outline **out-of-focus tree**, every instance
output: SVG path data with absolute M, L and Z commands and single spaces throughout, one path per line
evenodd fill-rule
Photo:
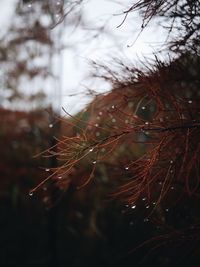
M 31 1 L 21 1 L 17 1 L 15 10 L 12 21 L 7 32 L 0 38 L 0 53 L 1 75 L 1 97 L 0 102 L 2 106 L 7 105 L 17 108 L 30 108 L 32 104 L 36 107 L 47 106 L 46 92 L 55 91 L 59 99 L 59 74 L 57 69 L 59 65 L 59 54 L 63 46 L 62 41 L 62 32 L 65 27 L 64 20 L 67 15 L 71 14 L 78 5 L 78 2 L 52 1 L 41 1 L 37 0 Z M 69 21 L 72 24 L 76 22 Z
M 19 1 L 16 5 L 16 9 L 11 24 L 7 33 L 0 39 L 0 56 L 2 69 L 1 73 L 3 84 L 1 89 L 2 105 L 5 100 L 13 102 L 26 100 L 23 104 L 29 106 L 30 102 L 39 101 L 44 101 L 45 96 L 43 88 L 37 88 L 37 92 L 34 92 L 33 86 L 33 81 L 39 79 L 44 79 L 50 75 L 48 67 L 49 60 L 48 58 L 49 54 L 48 50 L 52 49 L 53 43 L 48 30 L 50 20 L 47 13 L 45 18 L 44 9 L 44 5 L 38 2 L 33 5 L 29 2 L 25 2 Z

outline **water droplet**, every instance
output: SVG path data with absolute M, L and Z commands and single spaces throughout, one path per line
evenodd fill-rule
M 142 106 L 141 109 L 144 110 L 146 109 L 146 106 Z
M 142 198 L 142 201 L 145 201 L 146 199 L 146 197 Z
M 33 197 L 33 192 L 31 190 L 29 193 L 30 198 L 32 195 Z
M 174 186 L 171 186 L 171 190 L 174 190 Z
M 130 168 L 127 166 L 126 165 L 125 170 L 128 170 Z
M 136 207 L 136 205 L 134 205 L 130 208 L 135 209 Z
M 49 124 L 49 128 L 52 128 L 53 126 L 53 124 Z
M 159 185 L 162 185 L 162 182 L 159 182 Z
M 103 114 L 100 110 L 99 115 L 101 116 Z
M 48 172 L 51 170 L 48 168 L 46 168 L 45 171 Z
M 96 124 L 95 123 L 95 127 L 98 127 L 100 125 Z
M 28 8 L 31 8 L 32 6 L 32 4 L 30 2 L 28 5 Z
M 170 160 L 170 164 L 173 164 L 173 160 Z
M 90 151 L 88 152 L 92 152 L 94 149 L 94 148 L 92 148 L 88 150 Z
M 115 107 L 115 105 L 112 105 L 111 108 L 114 109 Z
M 191 104 L 192 104 L 192 100 L 189 100 L 188 103 Z
M 98 162 L 96 161 L 91 162 L 94 164 L 95 164 Z
M 147 205 L 146 208 L 147 209 L 151 206 L 149 205 Z
M 145 122 L 145 125 L 148 125 L 149 123 L 150 122 Z
M 151 203 L 154 205 L 156 205 L 156 202 Z
M 117 121 L 116 120 L 114 117 L 112 120 L 113 123 Z
M 170 210 L 167 208 L 164 210 L 167 212 Z
M 57 0 L 56 5 L 60 5 L 62 4 L 58 1 Z
M 125 207 L 129 207 L 128 203 L 127 205 L 126 203 Z
M 59 176 L 56 178 L 61 179 L 62 179 L 62 176 Z

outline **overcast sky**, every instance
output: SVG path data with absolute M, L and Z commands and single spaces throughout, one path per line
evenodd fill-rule
M 66 26 L 63 39 L 67 47 L 76 44 L 76 49 L 66 49 L 62 51 L 59 65 L 63 67 L 58 66 L 61 71 L 61 90 L 57 91 L 48 92 L 50 99 L 58 98 L 62 101 L 57 101 L 57 105 L 64 106 L 70 113 L 74 113 L 79 110 L 87 103 L 88 99 L 79 94 L 76 96 L 70 97 L 71 94 L 84 91 L 86 86 L 97 87 L 98 91 L 103 91 L 106 89 L 103 83 L 96 83 L 88 78 L 90 70 L 89 60 L 94 60 L 100 62 L 108 62 L 112 64 L 110 56 L 119 56 L 126 61 L 136 63 L 139 59 L 143 59 L 145 57 L 151 57 L 160 43 L 165 40 L 165 35 L 162 29 L 158 25 L 144 30 L 135 43 L 133 44 L 140 30 L 141 24 L 141 20 L 137 14 L 130 15 L 120 28 L 116 27 L 123 21 L 123 15 L 119 15 L 132 1 L 129 0 L 120 2 L 127 4 L 123 6 L 116 1 L 110 0 L 88 0 L 84 5 L 83 10 L 83 14 L 86 20 L 88 27 L 90 28 L 94 29 L 104 24 L 106 25 L 105 30 L 107 34 L 101 34 L 95 39 L 87 37 L 92 33 L 91 29 L 88 34 L 84 31 L 80 29 L 72 30 L 71 28 Z M 0 0 L 1 16 L 0 18 L 1 28 L 0 34 L 5 33 L 13 16 L 14 8 L 14 4 L 18 0 Z

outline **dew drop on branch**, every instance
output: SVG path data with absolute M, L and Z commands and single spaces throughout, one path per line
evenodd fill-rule
M 136 207 L 136 205 L 134 205 L 130 208 L 135 209 Z
M 31 197 L 33 196 L 33 192 L 31 190 L 29 193 L 30 198 Z
M 192 100 L 189 100 L 188 103 L 191 104 L 192 104 Z
M 49 128 L 53 128 L 53 124 L 49 124 Z
M 142 106 L 141 109 L 144 110 L 146 109 L 146 106 Z

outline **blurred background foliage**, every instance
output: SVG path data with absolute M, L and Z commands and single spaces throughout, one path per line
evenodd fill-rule
M 122 139 L 113 153 L 109 153 L 102 162 L 96 162 L 95 153 L 91 153 L 61 179 L 57 176 L 42 185 L 39 191 L 31 195 L 29 191 L 46 178 L 60 163 L 56 157 L 34 157 L 57 143 L 55 136 L 61 139 L 66 136 L 78 138 L 87 129 L 90 134 L 89 143 L 103 139 L 109 135 L 101 129 L 106 127 L 114 134 L 118 132 L 120 126 L 125 128 L 134 122 L 129 114 L 138 109 L 137 113 L 143 122 L 151 120 L 156 111 L 155 105 L 148 106 L 147 100 L 140 102 L 141 109 L 138 108 L 138 98 L 132 96 L 137 78 L 133 74 L 135 69 L 122 68 L 121 74 L 127 74 L 128 78 L 113 76 L 105 76 L 112 84 L 112 92 L 105 95 L 98 95 L 88 107 L 73 118 L 60 119 L 49 103 L 44 92 L 44 86 L 56 80 L 52 66 L 53 57 L 59 52 L 58 40 L 61 32 L 52 35 L 50 29 L 61 23 L 64 12 L 62 0 L 57 6 L 54 1 L 33 1 L 21 1 L 16 6 L 15 16 L 8 32 L 0 41 L 1 86 L 0 131 L 0 176 L 0 209 L 1 213 L 0 224 L 0 266 L 92 266 L 199 266 L 199 193 L 189 196 L 183 192 L 179 202 L 171 208 L 170 203 L 177 200 L 176 195 L 181 192 L 184 186 L 173 188 L 169 200 L 157 206 L 153 219 L 148 217 L 147 204 L 143 198 L 136 206 L 114 198 L 110 194 L 118 186 L 132 177 L 126 169 L 127 163 L 144 154 L 148 146 L 142 142 L 149 140 L 148 134 L 144 133 Z M 199 113 L 199 56 L 190 55 L 191 51 L 168 65 L 158 65 L 146 76 L 142 74 L 140 78 L 145 83 L 147 77 L 155 81 L 165 79 L 165 83 L 158 84 L 175 91 L 181 89 L 188 99 L 193 99 L 194 111 L 184 114 L 184 120 L 191 116 L 198 121 Z M 94 165 L 96 166 L 93 179 L 83 187 L 82 186 L 89 176 Z M 66 3 L 68 9 L 82 1 Z M 130 141 L 135 137 L 143 143 L 136 144 Z M 103 148 L 99 153 L 103 157 L 108 152 Z M 37 81 L 45 81 L 38 87 Z M 192 26 L 196 27 L 196 17 Z M 174 64 L 179 71 L 174 72 Z M 112 150 L 112 145 L 106 148 Z M 77 21 L 71 20 L 72 25 Z M 194 142 L 199 143 L 198 137 Z M 155 1 L 149 1 L 153 5 Z M 169 120 L 165 120 L 166 126 Z M 65 160 L 65 154 L 61 160 Z

